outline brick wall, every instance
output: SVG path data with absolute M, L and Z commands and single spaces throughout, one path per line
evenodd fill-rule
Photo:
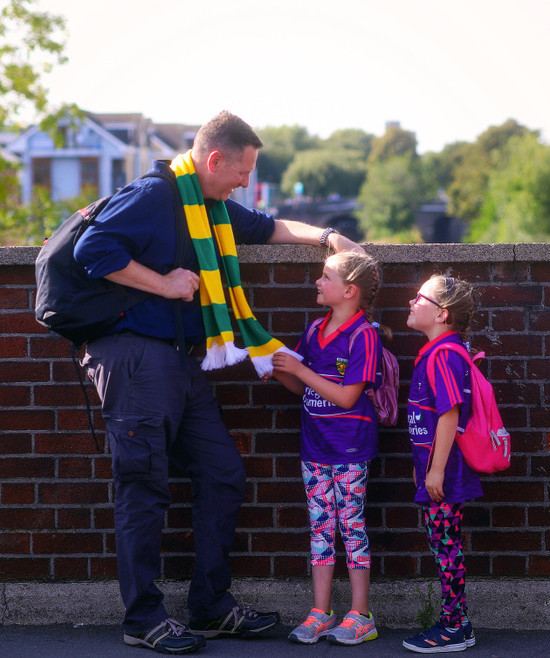
M 513 459 L 510 471 L 483 478 L 485 497 L 467 506 L 464 525 L 470 575 L 484 577 L 512 576 L 525 578 L 550 575 L 550 455 L 550 379 L 548 361 L 550 350 L 550 258 L 547 245 L 425 245 L 405 246 L 369 245 L 367 249 L 383 263 L 383 286 L 379 299 L 379 319 L 394 330 L 393 350 L 401 363 L 401 411 L 398 427 L 381 432 L 381 456 L 373 464 L 368 490 L 367 520 L 373 553 L 373 573 L 378 577 L 434 576 L 433 558 L 428 554 L 417 506 L 412 503 L 413 490 L 405 411 L 407 388 L 415 356 L 424 339 L 406 329 L 407 302 L 431 272 L 445 270 L 474 282 L 482 302 L 473 328 L 473 346 L 487 351 L 486 372 L 495 386 L 505 424 L 512 436 Z M 35 323 L 33 313 L 35 248 L 2 248 L 0 254 L 0 577 L 4 580 L 87 580 L 116 578 L 115 543 L 113 528 L 113 489 L 108 451 L 96 452 L 88 427 L 83 398 L 69 354 L 68 342 L 49 335 Z M 212 384 L 247 466 L 248 486 L 233 551 L 234 575 L 256 577 L 301 577 L 308 572 L 308 525 L 299 466 L 299 400 L 275 382 L 258 382 L 249 362 L 211 375 Z M 323 251 L 311 247 L 249 247 L 241 249 L 242 277 L 257 317 L 271 332 L 293 346 L 308 320 L 318 315 L 313 284 L 322 269 Z M 167 516 L 163 544 L 163 577 L 184 578 L 191 573 L 193 541 L 190 525 L 190 484 L 174 470 L 172 477 L 173 504 Z M 103 426 L 95 392 L 90 390 L 96 426 L 102 439 Z

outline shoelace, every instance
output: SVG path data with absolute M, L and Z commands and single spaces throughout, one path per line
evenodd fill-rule
M 170 632 L 177 636 L 181 636 L 185 631 L 185 627 L 181 623 L 174 619 L 170 618 L 165 620 L 165 624 L 169 627 Z

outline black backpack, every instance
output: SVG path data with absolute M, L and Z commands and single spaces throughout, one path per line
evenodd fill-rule
M 77 241 L 88 227 L 92 224 L 114 195 L 98 200 L 72 214 L 45 242 L 36 259 L 35 268 L 37 287 L 35 309 L 36 320 L 42 325 L 69 340 L 76 348 L 102 335 L 119 320 L 122 314 L 137 303 L 145 299 L 149 293 L 117 284 L 103 278 L 91 279 L 82 265 L 76 261 L 73 254 Z M 141 177 L 162 177 L 175 185 L 175 178 L 172 171 L 168 169 L 169 173 L 150 172 Z
M 90 404 L 75 355 L 80 346 L 102 335 L 119 320 L 124 312 L 147 297 L 149 293 L 120 285 L 103 278 L 93 279 L 88 276 L 83 266 L 74 259 L 74 249 L 78 240 L 86 229 L 92 224 L 113 197 L 113 195 L 98 200 L 73 214 L 47 240 L 40 251 L 35 264 L 37 288 L 35 307 L 36 321 L 72 342 L 71 354 L 78 378 L 84 394 L 91 433 L 98 451 L 99 447 L 94 428 Z M 185 260 L 185 254 L 190 244 L 183 207 L 173 172 L 166 161 L 160 161 L 162 165 L 162 171 L 150 171 L 140 178 L 155 177 L 167 180 L 172 186 L 176 231 L 177 253 L 175 267 L 181 266 Z M 186 358 L 185 343 L 181 314 L 182 300 L 173 300 L 180 359 L 184 363 Z

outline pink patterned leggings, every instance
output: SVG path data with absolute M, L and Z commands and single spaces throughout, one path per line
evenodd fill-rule
M 347 565 L 351 569 L 369 569 L 371 564 L 369 543 L 365 526 L 364 506 L 369 467 L 369 461 L 340 465 L 327 465 L 302 460 L 302 471 L 308 503 L 311 529 L 311 565 L 316 566 L 334 565 L 335 561 L 335 536 L 337 521 L 345 548 Z

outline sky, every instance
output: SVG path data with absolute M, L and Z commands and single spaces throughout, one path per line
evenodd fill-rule
M 382 136 L 387 121 L 399 121 L 402 128 L 416 133 L 419 152 L 438 151 L 453 141 L 474 141 L 483 130 L 512 118 L 531 129 L 540 129 L 545 141 L 550 142 L 550 87 L 548 83 L 550 59 L 550 0 L 92 0 L 36 0 L 37 8 L 66 18 L 68 63 L 55 69 L 46 79 L 52 103 L 74 102 L 88 112 L 138 112 L 158 123 L 202 124 L 223 108 L 234 112 L 256 128 L 296 124 L 325 139 L 337 129 L 356 128 Z

